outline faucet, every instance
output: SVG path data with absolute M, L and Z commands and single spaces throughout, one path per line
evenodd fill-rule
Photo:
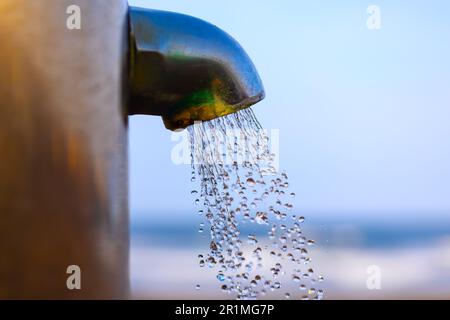
M 231 113 L 254 104 L 264 97 L 263 87 L 254 66 L 239 44 L 219 28 L 195 18 L 175 13 L 129 7 L 126 0 L 76 0 L 69 3 L 79 8 L 80 28 L 66 28 L 66 19 L 77 19 L 77 11 L 69 10 L 67 1 L 51 0 L 30 1 L 0 0 L 0 7 L 0 182 L 0 299 L 81 299 L 128 298 L 129 292 L 128 162 L 128 116 L 135 114 L 160 115 L 169 130 L 183 128 L 196 121 L 205 121 Z M 75 288 L 71 281 L 78 278 L 82 289 Z
M 249 57 L 237 41 L 216 26 L 194 17 L 177 13 L 131 7 L 129 11 L 130 25 L 130 89 L 129 114 L 145 114 L 161 116 L 167 129 L 173 130 L 182 129 L 195 122 L 209 120 L 232 113 L 255 104 L 264 98 L 264 89 L 258 73 Z

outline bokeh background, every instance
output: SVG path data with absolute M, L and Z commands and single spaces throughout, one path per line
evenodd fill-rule
M 290 0 L 278 1 L 236 0 L 218 1 L 196 0 L 130 0 L 130 5 L 185 13 L 210 21 L 228 32 L 240 42 L 254 62 L 264 83 L 267 98 L 253 108 L 263 127 L 280 130 L 279 166 L 288 172 L 292 191 L 296 192 L 295 209 L 305 217 L 304 231 L 318 243 L 311 251 L 316 271 L 325 277 L 325 298 L 450 298 L 450 41 L 450 1 L 426 1 L 386 0 L 308 1 Z M 143 298 L 228 298 L 221 293 L 213 271 L 198 268 L 197 254 L 206 250 L 207 242 L 196 232 L 201 219 L 197 216 L 191 195 L 190 169 L 188 165 L 176 165 L 171 160 L 171 150 L 176 145 L 158 117 L 132 116 L 130 122 L 130 182 L 132 238 L 131 269 L 133 296 Z M 373 265 L 380 267 L 381 289 L 372 291 L 367 288 L 367 268 Z M 371 30 L 367 26 L 369 4 L 381 8 L 381 30 Z M 195 290 L 196 283 L 201 285 L 201 290 Z

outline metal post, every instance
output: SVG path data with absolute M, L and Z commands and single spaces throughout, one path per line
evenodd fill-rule
M 57 298 L 127 298 L 129 285 L 128 270 L 127 128 L 127 115 L 124 106 L 128 27 L 127 20 L 127 4 L 125 0 L 0 0 L 0 298 Z M 81 289 L 68 290 L 66 283 L 68 276 L 67 267 L 75 264 L 81 268 Z M 81 13 L 81 29 L 71 29 L 66 26 L 72 11 L 66 9 L 71 5 L 78 5 Z

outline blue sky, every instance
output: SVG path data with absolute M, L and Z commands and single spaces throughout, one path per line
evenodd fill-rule
M 263 127 L 280 130 L 280 167 L 287 170 L 292 188 L 297 194 L 295 206 L 305 212 L 364 214 L 394 213 L 400 215 L 422 212 L 450 213 L 450 13 L 450 1 L 284 1 L 229 0 L 225 1 L 181 0 L 160 1 L 130 0 L 129 4 L 190 14 L 216 24 L 238 40 L 253 60 L 265 85 L 267 98 L 253 108 Z M 169 157 L 175 144 L 171 139 L 171 132 L 165 129 L 159 117 L 133 116 L 130 120 L 130 206 L 134 216 L 146 215 L 163 216 L 168 213 L 183 216 L 195 211 L 191 195 L 190 168 L 185 165 L 176 166 Z M 373 3 L 381 8 L 381 30 L 368 30 L 366 8 Z

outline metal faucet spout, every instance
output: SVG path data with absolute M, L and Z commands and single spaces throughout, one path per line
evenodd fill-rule
M 196 121 L 205 121 L 229 114 L 252 105 L 263 99 L 265 95 L 261 80 L 252 62 L 241 46 L 229 35 L 214 25 L 193 17 L 176 13 L 132 7 L 130 7 L 130 52 L 131 56 L 130 79 L 130 93 L 129 114 L 141 114 L 158 115 L 162 117 L 166 128 L 173 130 L 184 128 Z

